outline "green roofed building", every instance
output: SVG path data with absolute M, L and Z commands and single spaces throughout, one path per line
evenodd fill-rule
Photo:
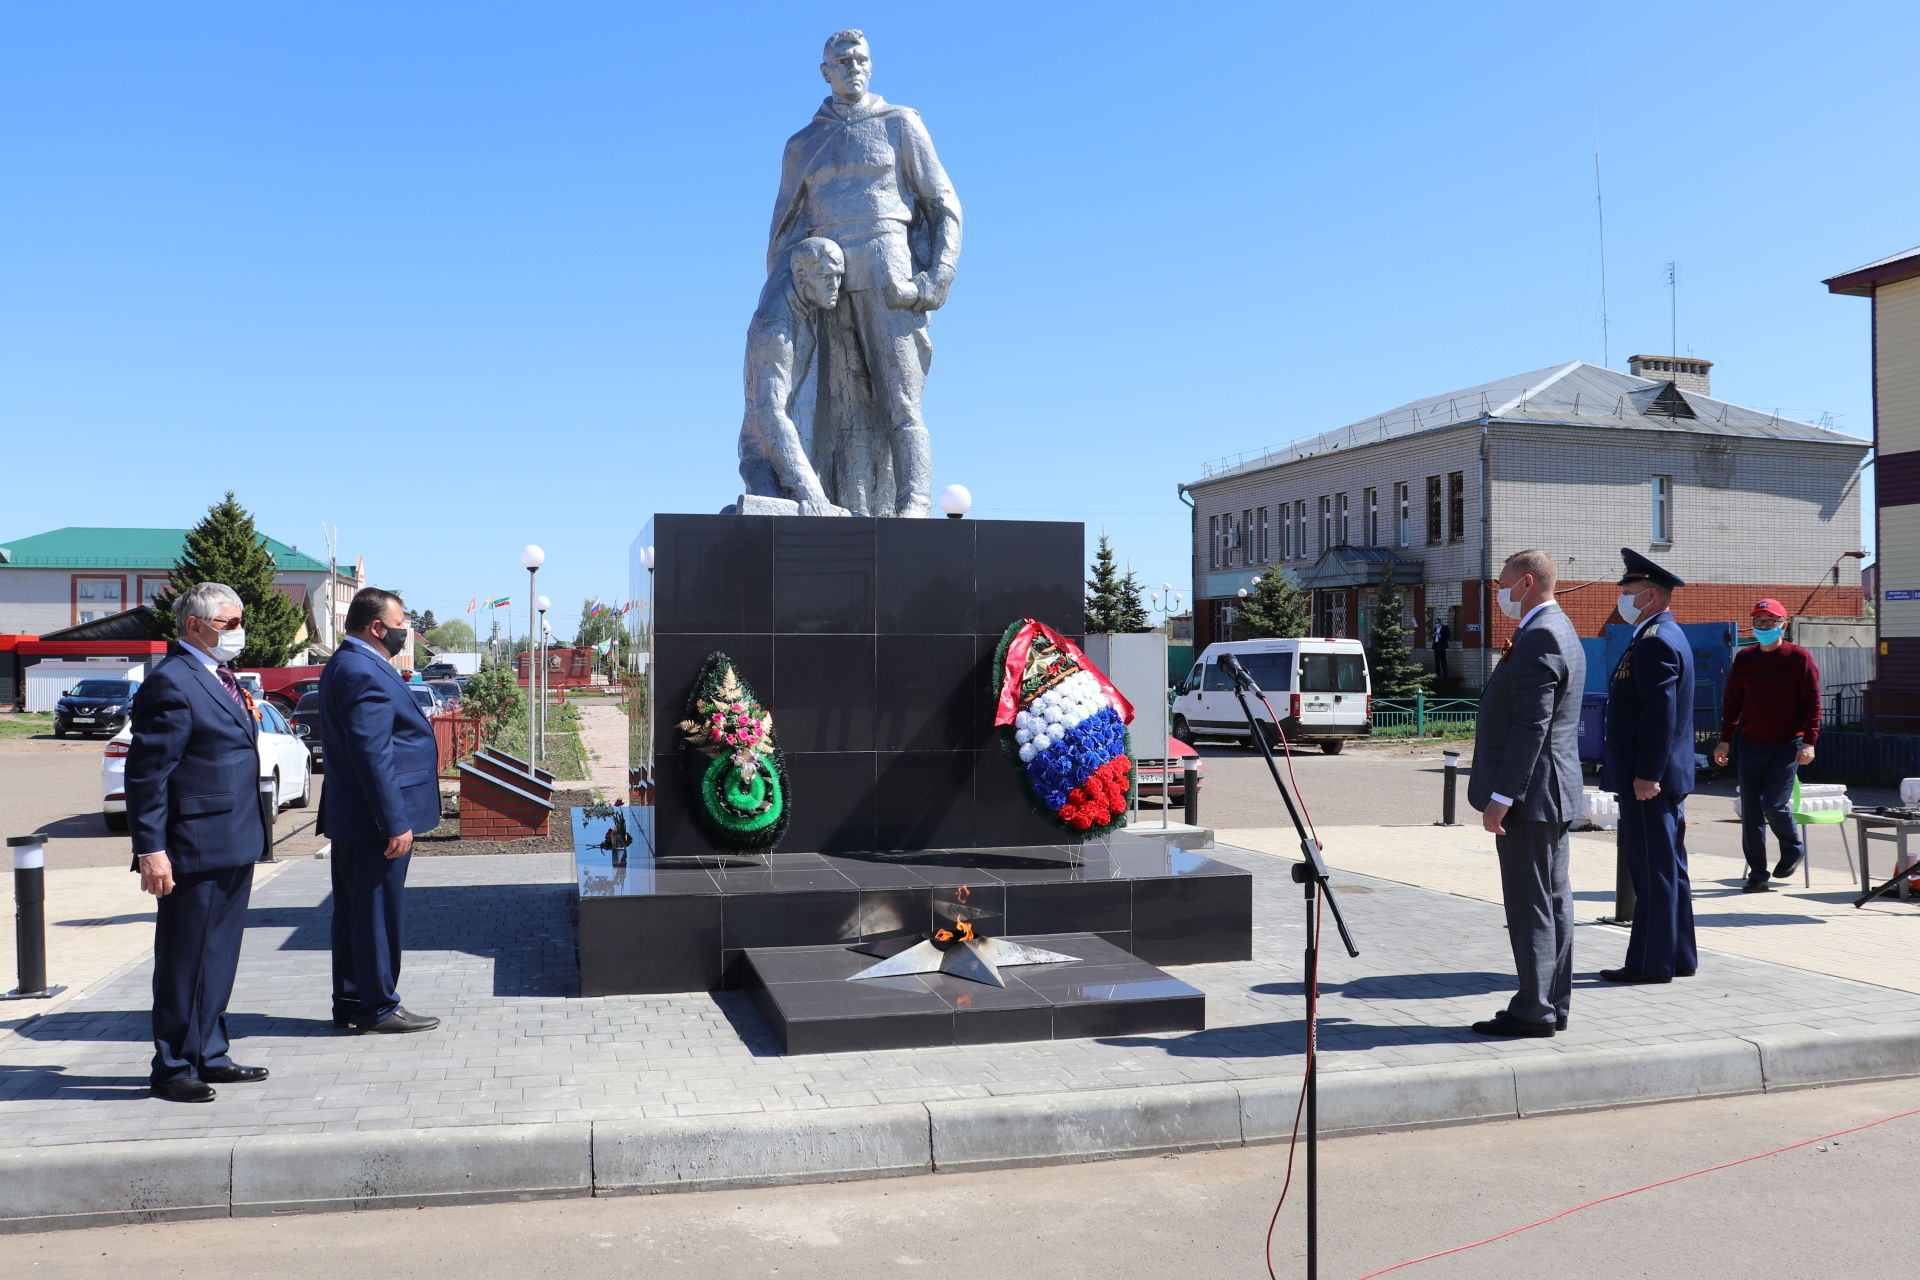
M 70 527 L 0 542 L 0 632 L 37 636 L 98 620 L 148 603 L 166 586 L 169 571 L 184 549 L 187 529 Z M 265 541 L 279 568 L 274 585 L 307 614 L 308 642 L 330 651 L 336 641 L 352 595 L 365 578 L 360 565 L 331 572 L 326 561 L 269 537 Z

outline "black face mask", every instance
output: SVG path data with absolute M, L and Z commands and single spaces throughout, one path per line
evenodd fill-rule
M 390 627 L 384 636 L 380 638 L 380 642 L 390 657 L 398 656 L 406 646 L 409 633 L 407 628 L 394 629 Z

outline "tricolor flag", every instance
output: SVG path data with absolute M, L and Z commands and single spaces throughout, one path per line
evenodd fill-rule
M 601 600 L 596 597 L 587 611 L 587 617 L 593 617 L 603 611 L 605 607 Z
M 633 602 L 630 600 L 623 604 L 620 613 L 623 615 L 627 614 L 632 608 Z
M 492 608 L 510 607 L 511 602 L 508 597 L 501 597 L 490 601 L 487 607 Z

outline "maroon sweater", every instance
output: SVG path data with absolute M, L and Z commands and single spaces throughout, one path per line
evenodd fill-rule
M 1800 736 L 1808 746 L 1816 742 L 1820 730 L 1819 670 L 1806 648 L 1784 641 L 1770 652 L 1753 645 L 1738 651 L 1733 662 L 1723 701 L 1722 741 L 1733 741 L 1736 728 L 1748 739 L 1760 745 L 1778 744 Z

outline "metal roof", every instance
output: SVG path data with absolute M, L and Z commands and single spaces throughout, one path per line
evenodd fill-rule
M 1236 455 L 1207 464 L 1197 486 L 1315 456 L 1352 449 L 1482 420 L 1619 429 L 1678 431 L 1749 438 L 1766 438 L 1869 447 L 1866 439 L 1678 388 L 1665 395 L 1670 384 L 1578 361 L 1526 372 L 1408 403 L 1347 426 L 1287 444 Z M 1683 416 L 1670 416 L 1668 410 L 1678 408 Z
M 1860 296 L 1870 296 L 1878 285 L 1892 283 L 1920 276 L 1920 246 L 1880 259 L 1823 281 L 1832 293 Z
M 67 527 L 0 544 L 0 568 L 100 568 L 169 569 L 184 552 L 187 529 Z M 263 539 L 280 572 L 325 572 L 327 564 L 269 537 Z

